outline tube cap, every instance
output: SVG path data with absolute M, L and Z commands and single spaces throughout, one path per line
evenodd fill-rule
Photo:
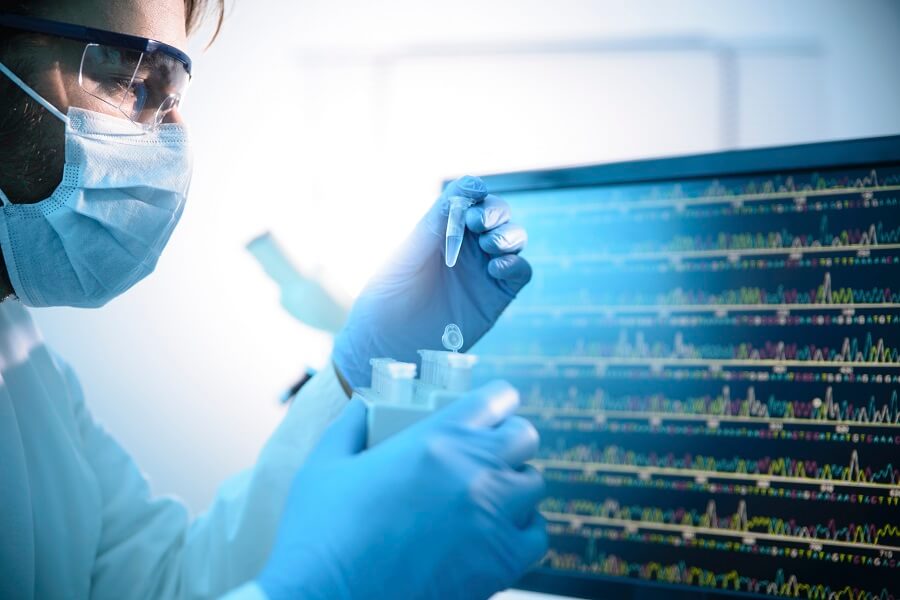
M 464 339 L 460 328 L 455 324 L 449 324 L 446 327 L 442 336 L 442 344 L 447 351 L 457 352 L 461 349 L 464 343 Z

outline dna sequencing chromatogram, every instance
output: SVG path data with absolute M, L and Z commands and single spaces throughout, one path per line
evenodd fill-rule
M 540 509 L 548 521 L 552 547 L 537 572 L 584 583 L 580 593 L 591 598 L 591 581 L 622 581 L 666 585 L 677 589 L 791 598 L 865 600 L 900 599 L 900 167 L 873 167 L 519 191 L 503 194 L 531 235 L 527 256 L 535 268 L 534 279 L 479 347 L 484 378 L 505 377 L 522 391 L 522 413 L 537 426 L 543 442 L 534 466 L 543 472 L 548 488 Z

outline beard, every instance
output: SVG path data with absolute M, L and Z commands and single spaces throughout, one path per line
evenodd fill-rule
M 12 203 L 35 203 L 50 196 L 61 181 L 65 162 L 64 139 L 65 126 L 6 77 L 0 74 L 0 139 L 4 140 L 0 148 L 0 188 Z M 13 72 L 24 78 L 29 76 L 27 65 L 8 65 Z

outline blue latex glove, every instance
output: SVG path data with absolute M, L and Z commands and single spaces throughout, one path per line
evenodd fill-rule
M 461 328 L 465 341 L 464 352 L 487 332 L 514 297 L 531 278 L 532 268 L 519 254 L 528 238 L 524 229 L 510 222 L 510 207 L 496 196 L 487 194 L 486 185 L 478 177 L 466 176 L 455 181 L 448 186 L 389 263 L 366 287 L 352 308 L 346 325 L 336 338 L 333 355 L 338 370 L 353 388 L 368 386 L 371 378 L 370 358 L 388 357 L 407 362 L 418 362 L 417 349 L 439 349 L 441 336 L 447 323 L 456 323 Z M 446 267 L 444 257 L 448 209 L 451 196 L 465 196 L 476 202 L 466 212 L 467 229 L 457 264 L 452 268 Z
M 452 599 L 481 600 L 511 585 L 547 551 L 546 524 L 535 508 L 545 491 L 542 476 L 524 462 L 536 454 L 539 436 L 529 422 L 513 414 L 518 406 L 518 393 L 505 383 L 495 382 L 471 393 L 371 449 L 364 451 L 366 408 L 355 399 L 327 431 L 297 475 L 288 498 L 273 552 L 258 582 L 271 600 Z

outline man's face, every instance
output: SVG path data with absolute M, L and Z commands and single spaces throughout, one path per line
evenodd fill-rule
M 10 100 L 19 108 L 2 115 L 4 130 L 11 132 L 7 148 L 12 155 L 4 154 L 0 172 L 0 186 L 13 202 L 36 202 L 49 196 L 61 180 L 64 162 L 64 125 L 21 92 L 20 99 Z M 34 16 L 153 39 L 184 49 L 186 45 L 184 0 L 70 0 L 50 3 Z M 41 36 L 14 53 L 12 67 L 39 94 L 64 113 L 74 106 L 125 118 L 118 110 L 85 92 L 78 83 L 79 69 L 85 43 Z M 181 121 L 176 110 L 167 117 L 168 123 Z

